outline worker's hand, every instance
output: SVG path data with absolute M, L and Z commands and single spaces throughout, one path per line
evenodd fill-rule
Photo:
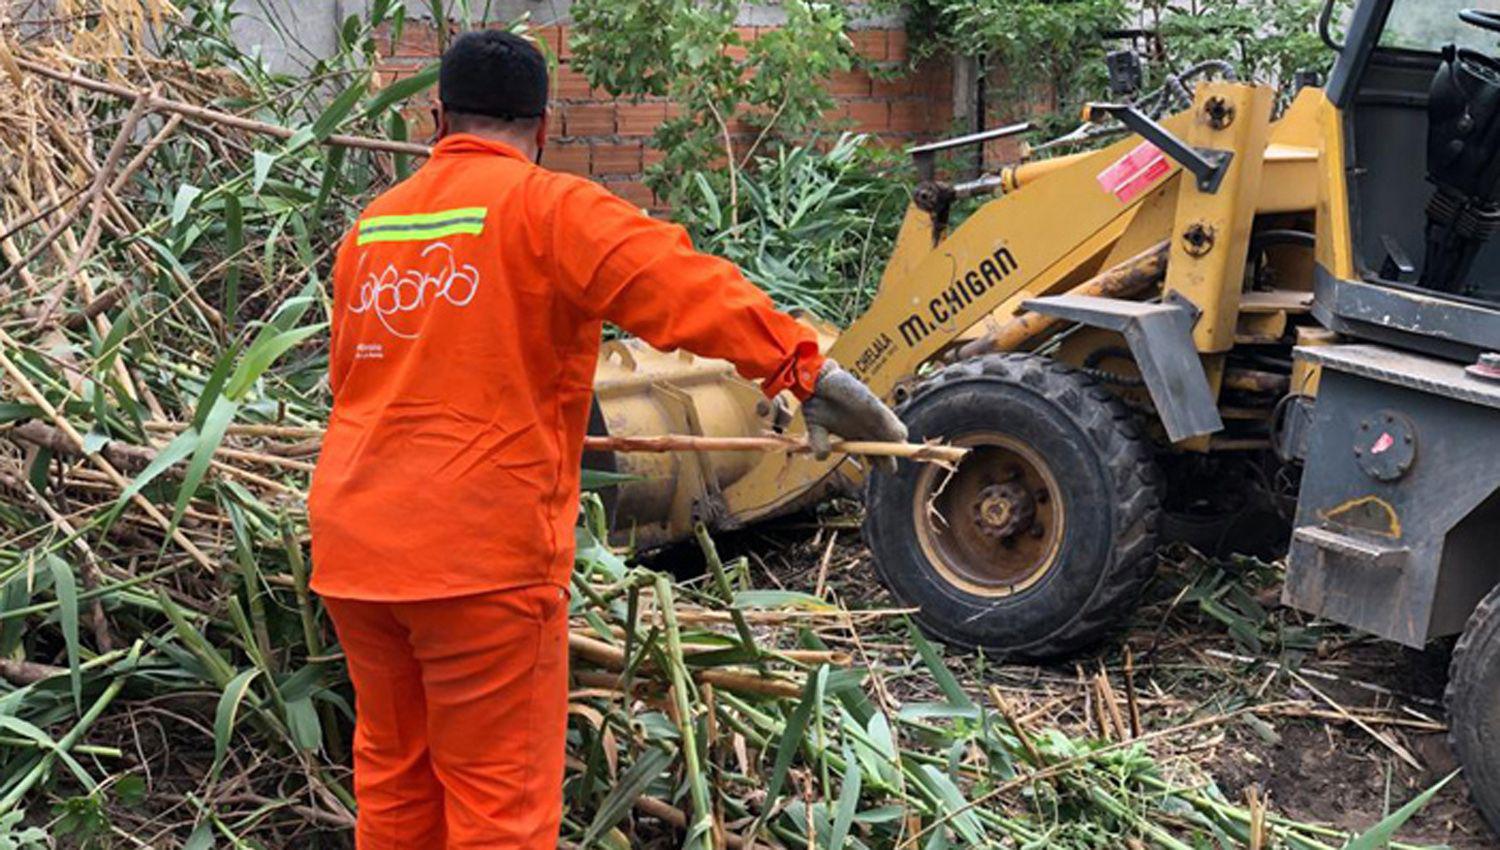
M 907 428 L 890 408 L 885 405 L 868 387 L 832 360 L 827 360 L 821 370 L 812 395 L 801 407 L 808 430 L 808 441 L 818 460 L 825 460 L 831 452 L 831 435 L 850 441 L 906 442 Z M 880 458 L 886 471 L 894 473 L 896 465 L 895 458 Z

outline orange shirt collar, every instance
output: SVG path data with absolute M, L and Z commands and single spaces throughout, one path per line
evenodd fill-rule
M 458 133 L 446 136 L 433 147 L 432 154 L 434 158 L 446 156 L 483 154 L 504 156 L 528 162 L 531 160 L 513 147 L 501 142 L 466 133 Z

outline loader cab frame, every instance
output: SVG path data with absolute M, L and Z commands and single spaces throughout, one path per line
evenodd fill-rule
M 1344 163 L 1342 200 L 1347 203 L 1348 229 L 1346 258 L 1325 257 L 1318 270 L 1318 317 L 1327 327 L 1345 334 L 1457 360 L 1472 361 L 1481 352 L 1500 348 L 1500 238 L 1492 239 L 1479 249 L 1462 292 L 1439 291 L 1423 283 L 1427 257 L 1428 207 L 1436 191 L 1429 172 L 1430 92 L 1450 44 L 1500 58 L 1500 35 L 1463 22 L 1458 15 L 1465 9 L 1500 10 L 1497 0 L 1361 0 L 1349 18 L 1346 42 L 1335 44 L 1325 24 L 1323 37 L 1340 53 L 1325 91 L 1337 114 Z

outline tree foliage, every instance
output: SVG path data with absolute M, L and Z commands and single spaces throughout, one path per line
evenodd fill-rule
M 800 134 L 816 127 L 833 102 L 825 83 L 834 72 L 850 70 L 854 61 L 852 44 L 844 33 L 846 18 L 842 5 L 792 0 L 779 4 L 785 15 L 784 26 L 763 30 L 757 38 L 746 38 L 735 25 L 742 5 L 734 0 L 644 0 L 628 4 L 607 0 L 578 0 L 571 8 L 577 34 L 572 44 L 574 66 L 594 85 L 616 96 L 630 98 L 669 97 L 679 111 L 658 128 L 652 142 L 665 156 L 647 172 L 647 183 L 674 205 L 695 187 L 685 176 L 721 164 L 723 173 L 716 177 L 732 200 L 738 200 L 738 173 L 770 139 Z

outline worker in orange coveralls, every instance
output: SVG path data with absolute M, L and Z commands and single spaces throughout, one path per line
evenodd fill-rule
M 787 389 L 801 399 L 811 438 L 825 456 L 830 432 L 850 439 L 905 440 L 905 427 L 865 386 L 820 354 L 812 331 L 780 312 L 728 262 L 695 252 L 682 229 L 650 218 L 594 183 L 536 166 L 546 137 L 547 72 L 543 57 L 528 41 L 508 33 L 481 30 L 458 37 L 441 60 L 437 144 L 421 170 L 371 203 L 342 245 L 334 267 L 330 375 L 334 404 L 310 496 L 315 590 L 323 597 L 341 642 L 356 693 L 355 774 L 359 850 L 555 847 L 561 815 L 567 696 L 567 613 L 582 452 L 602 323 L 609 320 L 662 349 L 682 348 L 731 362 L 772 396 Z

